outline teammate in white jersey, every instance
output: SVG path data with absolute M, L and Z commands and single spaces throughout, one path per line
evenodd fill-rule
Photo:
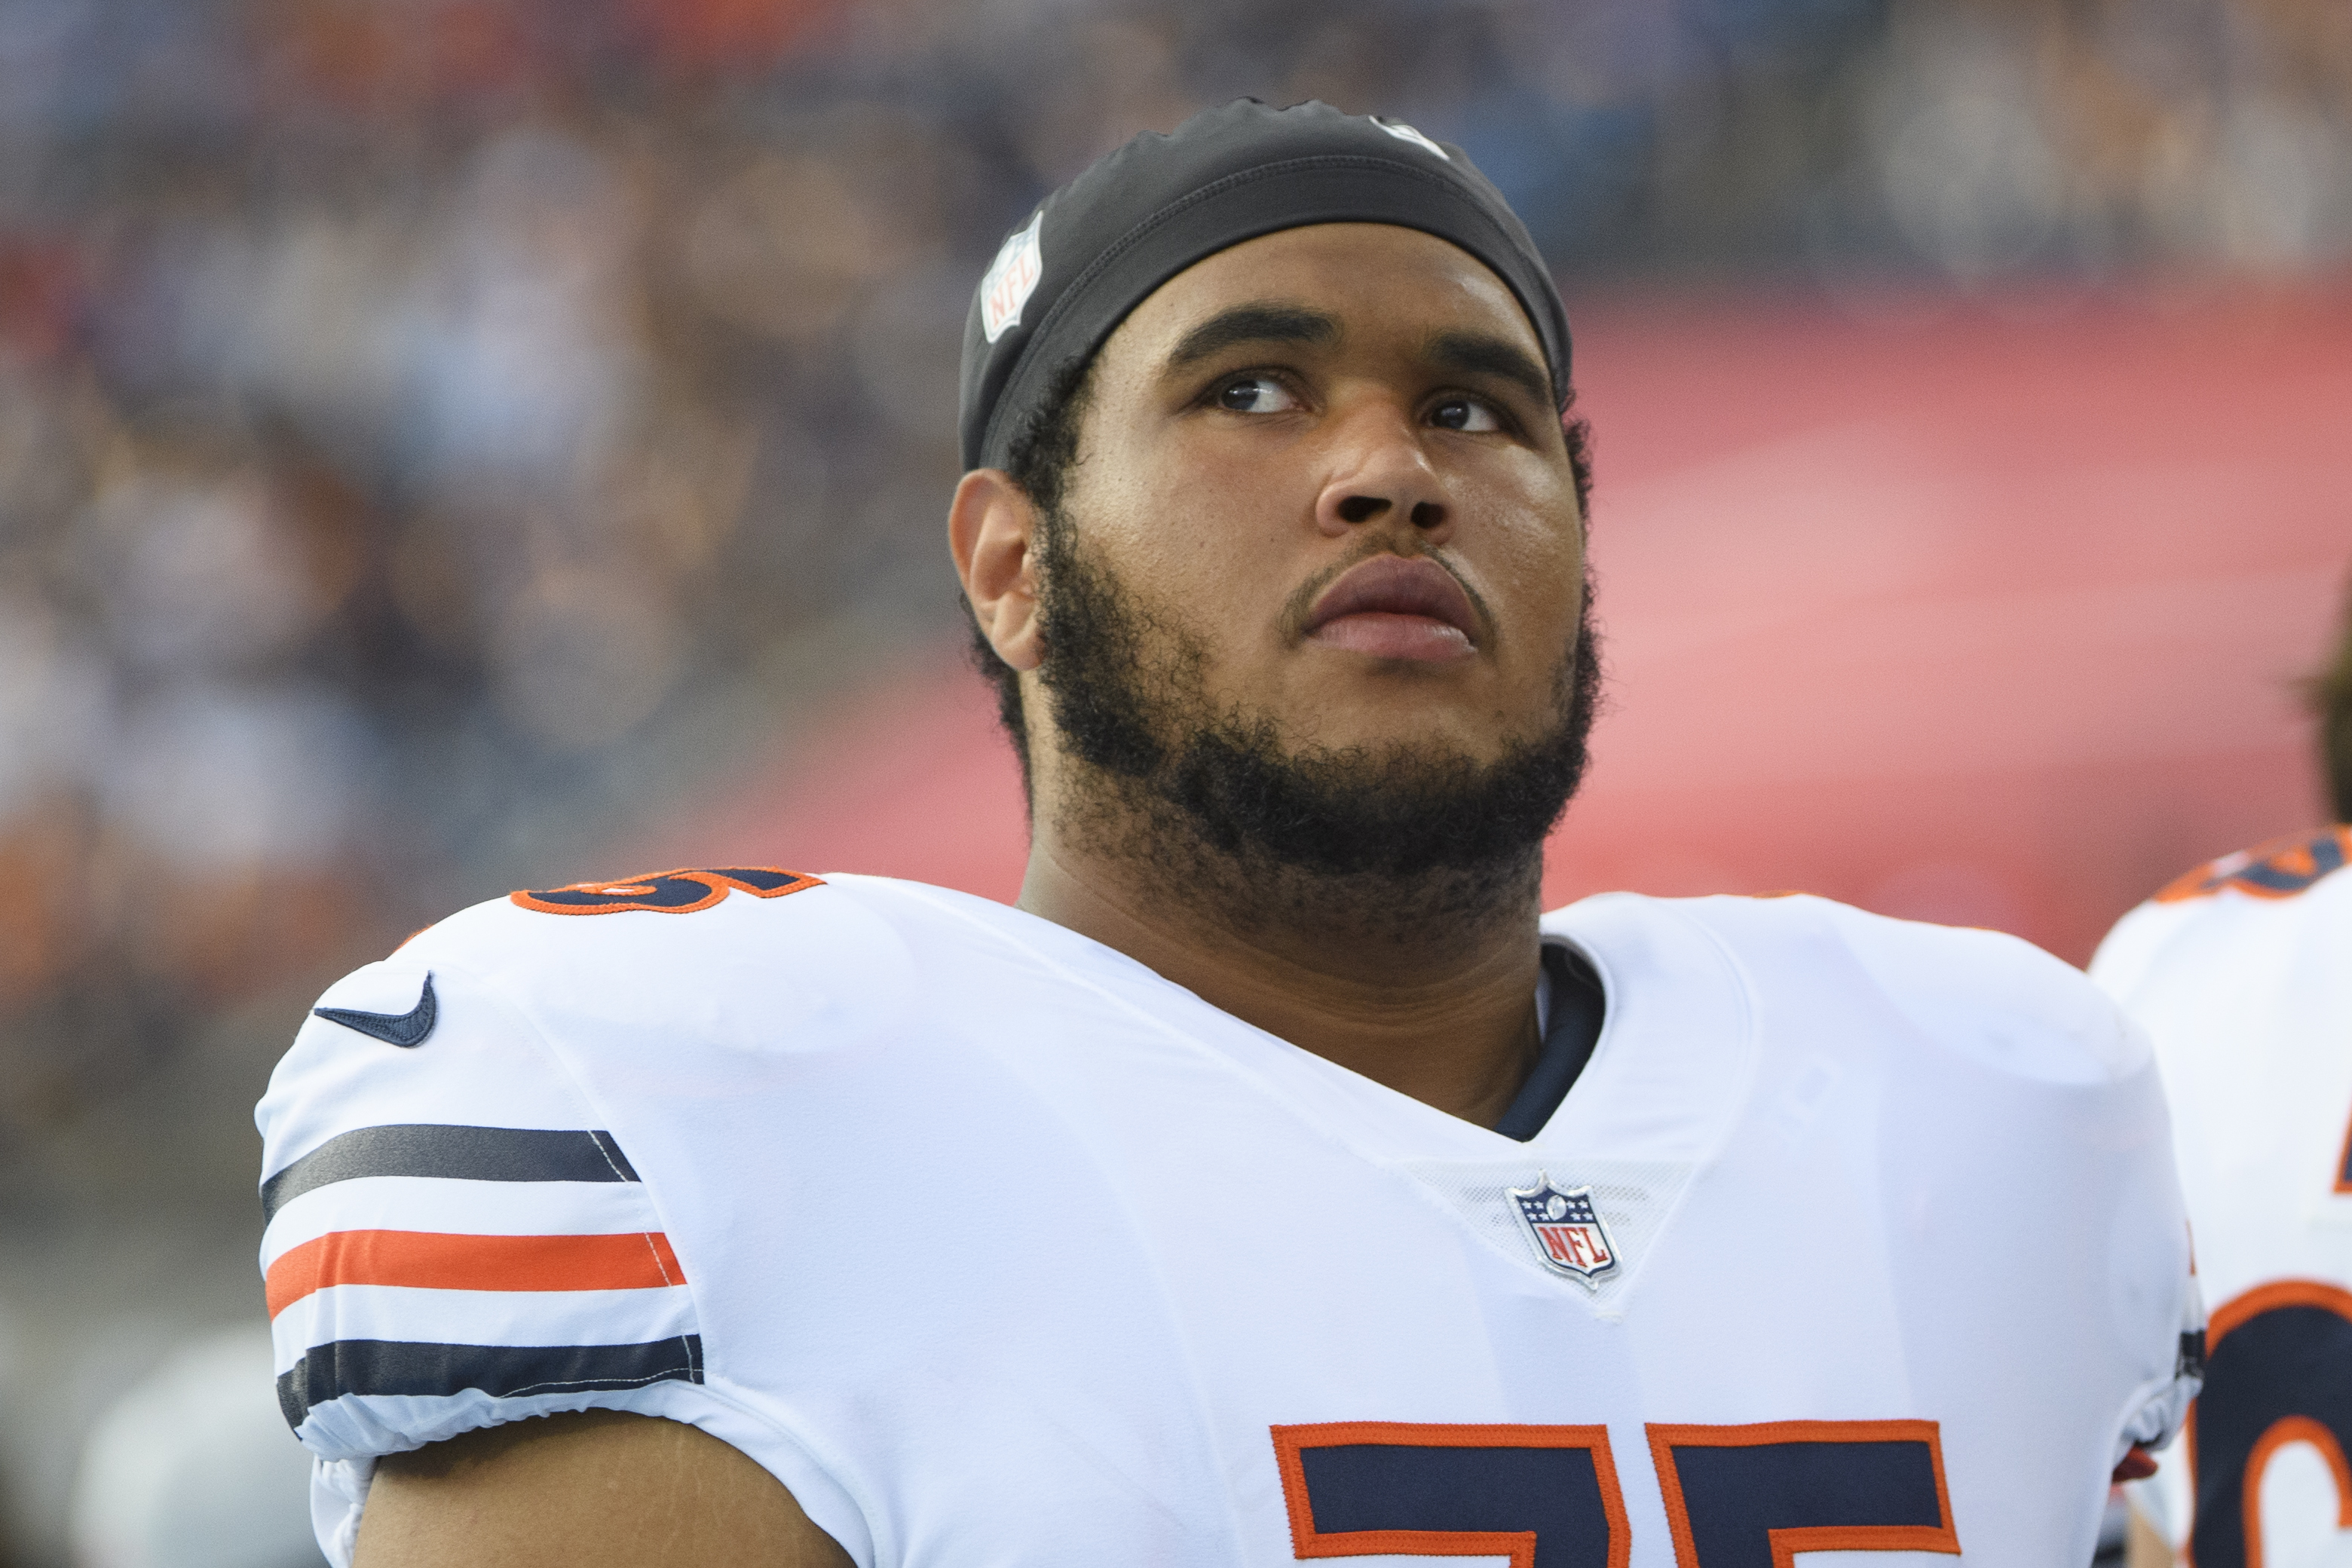
M 2299 1568 L 2351 1563 L 2352 1453 L 2352 623 L 2340 653 L 2316 686 L 2326 782 L 2336 825 L 2273 841 L 2198 868 L 2126 917 L 2099 950 L 2092 973 L 2151 1033 L 2172 1101 L 2178 1152 L 2205 1290 L 2213 1305 L 2210 1378 L 2190 1418 L 2189 1468 L 2171 1465 L 2139 1494 L 2165 1542 L 2187 1544 L 2198 1568 Z M 2160 1563 L 2171 1554 L 2160 1542 L 2137 1560 Z
M 1518 1568 L 1786 1568 L 1802 1552 L 2073 1568 L 2088 1561 L 2110 1470 L 2169 1438 L 2195 1384 L 2198 1311 L 2162 1103 L 2144 1042 L 2079 974 L 2013 939 L 1885 921 L 1814 900 L 1599 898 L 1538 916 L 1542 844 L 1580 774 L 1596 672 L 1584 622 L 1584 430 L 1570 420 L 1568 324 L 1526 231 L 1460 152 L 1396 123 L 1242 101 L 1130 144 L 1047 200 L 1007 241 L 973 301 L 950 545 L 1032 787 L 1033 851 L 1018 909 L 901 881 L 738 866 L 529 892 L 457 914 L 329 991 L 263 1100 L 266 1275 L 286 1413 L 317 1457 L 320 1536 L 338 1563 L 1243 1565 L 1370 1555 L 1506 1557 Z

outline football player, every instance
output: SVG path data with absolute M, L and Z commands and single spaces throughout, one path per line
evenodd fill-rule
M 1539 915 L 1542 845 L 1581 773 L 1597 678 L 1583 567 L 1586 465 L 1561 302 L 1525 229 L 1462 153 L 1399 122 L 1243 100 L 1114 152 L 1021 221 L 980 283 L 968 321 L 951 549 L 1030 787 L 1034 845 L 1018 908 L 903 881 L 731 866 L 524 892 L 459 913 L 329 990 L 264 1100 L 266 1274 L 286 1414 L 318 1458 L 318 1529 L 337 1563 L 1214 1565 L 1391 1554 L 1505 1556 L 1520 1568 L 1760 1568 L 1813 1550 L 1957 1554 L 2003 1568 L 2088 1562 L 2111 1469 L 2169 1437 L 2192 1391 L 2196 1308 L 2163 1104 L 2145 1044 L 2078 973 L 2011 938 L 1886 921 L 1816 900 L 1599 898 Z
M 2352 615 L 2340 650 L 2313 688 L 2320 722 L 2322 765 L 2335 825 L 2267 843 L 2197 868 L 2125 918 L 2100 948 L 2091 972 L 2150 1032 L 2173 1107 L 2176 1146 L 2207 1298 L 2214 1304 L 2208 1382 L 2191 1415 L 2189 1462 L 2143 1484 L 2135 1565 L 2169 1561 L 2176 1542 L 2200 1568 L 2293 1568 L 2352 1562 Z

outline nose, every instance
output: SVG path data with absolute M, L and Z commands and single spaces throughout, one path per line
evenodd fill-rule
M 1318 497 L 1314 514 L 1318 530 L 1328 537 L 1340 537 L 1359 526 L 1381 521 L 1402 521 L 1432 546 L 1444 542 L 1451 533 L 1454 516 L 1442 479 L 1432 466 L 1415 428 L 1401 409 L 1381 406 L 1362 410 L 1343 427 L 1332 471 Z

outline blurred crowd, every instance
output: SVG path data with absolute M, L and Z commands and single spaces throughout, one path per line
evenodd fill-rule
M 681 782 L 772 741 L 791 694 L 846 678 L 865 649 L 955 624 L 940 521 L 953 479 L 954 363 L 971 281 L 1028 203 L 1121 139 L 1236 93 L 1391 113 L 1466 146 L 1528 217 L 1570 289 L 1724 273 L 1969 288 L 2027 277 L 2324 269 L 2352 251 L 2352 10 L 2333 0 L 1586 0 L 1057 3 L 1043 0 L 0 0 L 0 1177 L 17 1203 L 41 1193 L 11 1162 L 184 1045 L 192 1027 L 247 997 L 310 987 L 454 905 L 522 884 L 623 870 L 571 856 Z

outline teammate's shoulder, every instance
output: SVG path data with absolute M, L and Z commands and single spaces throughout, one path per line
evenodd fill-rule
M 2240 942 L 2268 941 L 2272 933 L 2315 920 L 2352 925 L 2352 875 L 2343 874 L 2352 859 L 2352 826 L 2331 825 L 2273 838 L 2209 861 L 2171 881 L 2124 916 L 2102 942 L 2090 970 L 2100 984 L 2118 996 L 2128 996 L 2180 954 L 2209 954 L 2232 951 Z
M 2081 971 L 2021 938 L 2003 932 L 1896 919 L 1811 894 L 1791 893 L 1755 897 L 1725 896 L 1644 902 L 1706 928 L 1759 988 L 1775 996 L 1830 998 L 1868 994 L 1897 1012 L 1921 1035 L 2003 1071 L 2055 1082 L 2097 1082 L 2129 1077 L 2148 1059 L 2145 1041 Z
M 2326 883 L 2330 893 L 2352 891 L 2352 879 L 2338 876 L 2352 860 L 2352 826 L 2335 824 L 2278 837 L 2205 863 L 2159 889 L 2148 901 L 2156 907 L 2193 907 L 2209 900 L 2220 904 L 2247 900 L 2258 907 L 2299 899 Z

